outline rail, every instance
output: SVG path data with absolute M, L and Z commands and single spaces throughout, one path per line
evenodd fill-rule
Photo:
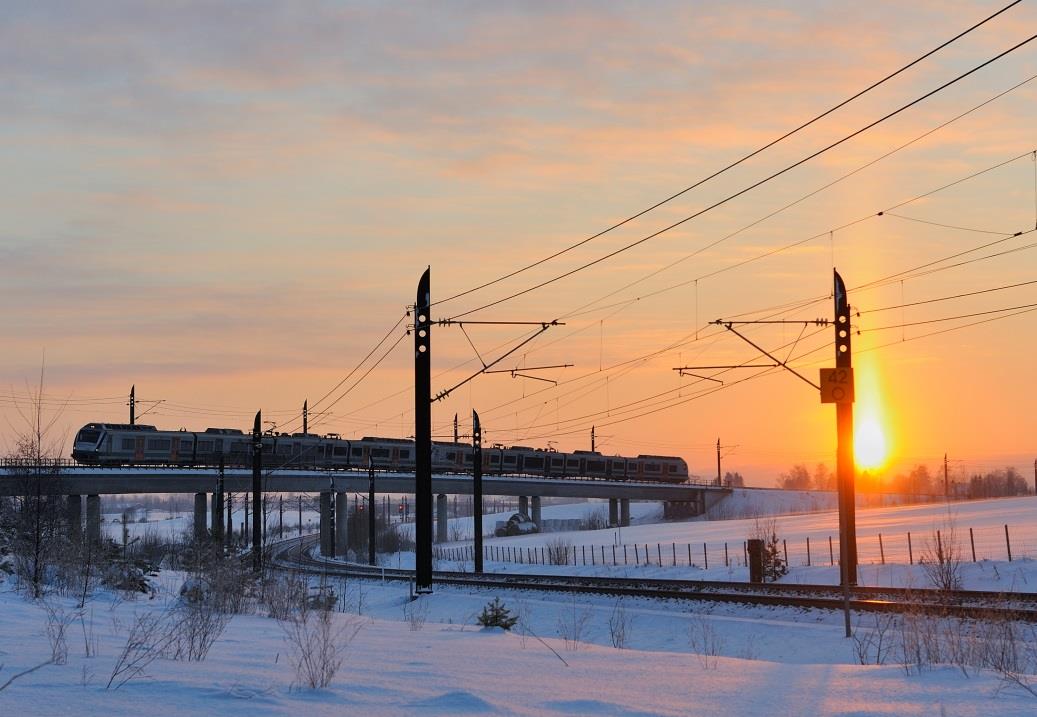
M 584 576 L 475 574 L 444 571 L 434 571 L 433 583 L 473 587 L 624 596 L 676 600 L 702 601 L 833 610 L 842 610 L 844 605 L 839 586 L 768 583 L 756 584 L 730 582 L 588 577 Z M 986 591 L 948 591 L 921 589 L 855 587 L 851 591 L 850 609 L 861 612 L 908 612 L 978 619 L 1007 619 L 1037 622 L 1037 593 L 997 593 Z M 317 574 L 402 581 L 413 581 L 413 571 L 360 565 L 314 557 L 310 552 L 317 540 L 313 535 L 283 541 L 272 546 L 269 566 L 277 568 Z

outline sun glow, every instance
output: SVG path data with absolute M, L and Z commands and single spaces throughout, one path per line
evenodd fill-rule
M 887 456 L 887 446 L 885 436 L 877 419 L 870 416 L 860 421 L 856 427 L 855 433 L 854 450 L 857 468 L 861 470 L 873 470 L 879 468 L 885 463 Z

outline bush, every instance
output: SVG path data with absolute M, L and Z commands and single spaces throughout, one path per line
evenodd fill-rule
M 939 590 L 954 591 L 961 588 L 961 548 L 957 539 L 956 524 L 949 517 L 941 529 L 935 529 L 926 539 L 924 548 L 919 563 L 932 585 Z
M 501 603 L 500 599 L 495 597 L 493 601 L 485 606 L 482 612 L 477 618 L 478 624 L 484 627 L 499 627 L 505 630 L 510 630 L 518 621 L 518 617 L 512 615 L 508 609 Z
M 297 681 L 314 689 L 322 689 L 328 687 L 344 660 L 346 649 L 361 627 L 358 618 L 346 615 L 338 615 L 327 609 L 313 610 L 304 608 L 280 623 L 290 650 L 289 657 L 295 669 Z
M 547 542 L 547 556 L 549 564 L 554 565 L 568 565 L 569 556 L 573 551 L 573 544 L 561 538 L 555 538 Z

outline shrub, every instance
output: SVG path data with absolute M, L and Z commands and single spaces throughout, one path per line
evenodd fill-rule
M 329 609 L 315 609 L 304 608 L 298 612 L 292 613 L 288 619 L 280 622 L 287 643 L 290 649 L 289 657 L 295 669 L 297 681 L 313 689 L 327 688 L 344 661 L 346 649 L 361 627 L 359 620 L 355 617 L 347 615 L 338 616 Z
M 561 538 L 555 538 L 547 542 L 547 556 L 549 564 L 554 565 L 567 565 L 569 560 L 569 556 L 573 551 L 573 544 Z
M 501 603 L 500 599 L 495 597 L 493 601 L 485 606 L 482 612 L 477 619 L 478 624 L 484 627 L 499 627 L 505 630 L 510 630 L 518 622 L 518 617 L 512 615 L 508 609 Z

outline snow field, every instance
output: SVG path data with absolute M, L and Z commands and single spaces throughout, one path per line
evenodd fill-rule
M 166 573 L 156 600 L 121 601 L 106 593 L 87 605 L 84 620 L 96 638 L 97 656 L 84 657 L 78 622 L 70 634 L 68 664 L 48 666 L 13 683 L 0 697 L 6 715 L 140 714 L 143 704 L 151 716 L 247 712 L 254 715 L 312 714 L 427 715 L 859 715 L 1022 715 L 1037 709 L 1037 700 L 1001 686 L 990 673 L 964 675 L 957 668 L 941 667 L 910 678 L 898 665 L 861 667 L 855 663 L 851 641 L 844 639 L 839 616 L 824 613 L 638 600 L 618 602 L 610 598 L 553 596 L 508 592 L 499 597 L 529 625 L 527 634 L 477 630 L 473 618 L 495 593 L 443 587 L 411 604 L 404 585 L 356 580 L 336 585 L 348 613 L 335 614 L 336 621 L 359 620 L 364 625 L 348 649 L 345 664 L 328 690 L 291 690 L 295 678 L 277 622 L 259 615 L 236 615 L 202 664 L 156 660 L 144 676 L 113 692 L 103 687 L 135 613 L 167 609 L 180 576 Z M 48 658 L 44 608 L 25 600 L 6 586 L 0 597 L 0 661 L 6 664 L 2 679 Z M 607 621 L 620 608 L 630 616 L 629 649 L 612 648 Z M 572 634 L 580 622 L 580 642 L 571 650 L 559 634 Z M 705 654 L 692 654 L 692 640 L 710 645 Z M 54 597 L 51 602 L 70 611 L 73 601 Z

